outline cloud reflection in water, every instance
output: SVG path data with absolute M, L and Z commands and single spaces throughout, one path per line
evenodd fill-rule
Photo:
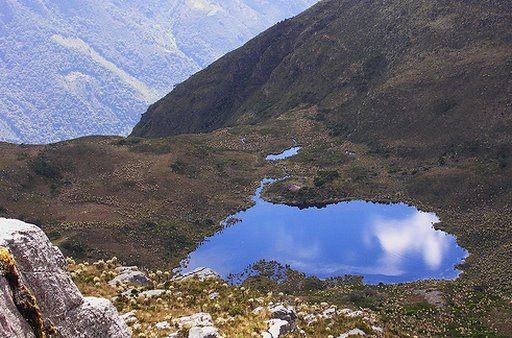
M 231 273 L 239 273 L 247 267 L 263 259 L 276 261 L 308 274 L 323 278 L 354 274 L 363 275 L 367 282 L 402 282 L 428 278 L 455 278 L 459 273 L 453 267 L 466 256 L 466 252 L 457 245 L 454 237 L 443 232 L 434 230 L 432 225 L 440 221 L 435 214 L 423 212 L 404 204 L 379 204 L 360 201 L 347 202 L 330 205 L 322 209 L 310 208 L 301 210 L 291 206 L 271 204 L 261 199 L 258 191 L 254 199 L 257 203 L 251 208 L 232 216 L 242 220 L 210 238 L 191 254 L 189 262 L 185 270 L 190 270 L 200 266 L 206 266 L 214 269 L 225 276 Z
M 417 212 L 410 217 L 405 219 L 396 219 L 392 220 L 378 219 L 374 220 L 374 233 L 383 249 L 383 255 L 379 260 L 381 264 L 387 266 L 392 270 L 399 271 L 402 265 L 402 261 L 412 254 L 421 254 L 425 263 L 430 270 L 436 270 L 442 265 L 443 258 L 450 246 L 450 238 L 445 232 L 433 230 L 433 224 L 438 223 L 439 219 L 435 214 L 422 212 Z

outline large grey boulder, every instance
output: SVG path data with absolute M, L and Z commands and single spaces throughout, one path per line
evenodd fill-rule
M 80 307 L 70 314 L 69 318 L 73 318 L 77 322 L 73 324 L 73 328 L 76 333 L 75 337 L 115 337 L 117 338 L 130 337 L 127 326 L 124 321 L 119 315 L 117 311 L 110 301 L 104 298 L 86 297 Z
M 36 226 L 19 221 L 0 218 L 0 247 L 4 256 L 8 255 L 14 263 L 15 273 L 19 279 L 17 283 L 13 283 L 12 275 L 5 270 L 0 270 L 0 304 L 5 305 L 0 307 L 0 337 L 33 337 L 38 325 L 37 320 L 22 315 L 22 308 L 27 302 L 21 303 L 12 295 L 21 294 L 30 303 L 34 303 L 32 308 L 41 318 L 44 323 L 44 330 L 56 330 L 56 335 L 66 338 L 105 338 L 121 338 L 130 337 L 127 325 L 120 317 L 116 309 L 108 300 L 90 297 L 84 298 L 72 280 L 66 268 L 66 262 L 61 252 L 54 246 L 50 242 L 44 233 Z

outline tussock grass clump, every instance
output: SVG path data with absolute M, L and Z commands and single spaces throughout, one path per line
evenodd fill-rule
M 117 275 L 116 268 L 121 267 L 116 258 L 105 261 L 101 260 L 94 263 L 78 263 L 68 258 L 69 269 L 74 280 L 85 295 L 110 298 L 121 314 L 132 313 L 135 318 L 127 320 L 134 337 L 165 337 L 174 332 L 186 333 L 189 327 L 180 327 L 174 322 L 178 318 L 204 312 L 212 316 L 214 326 L 218 328 L 223 337 L 261 337 L 261 333 L 267 331 L 270 318 L 269 307 L 276 304 L 283 304 L 294 308 L 297 313 L 297 329 L 287 337 L 320 337 L 337 336 L 353 328 L 359 328 L 370 334 L 372 333 L 371 323 L 376 322 L 376 316 L 365 311 L 365 315 L 351 318 L 340 314 L 328 318 L 321 314 L 333 306 L 326 303 L 314 303 L 304 302 L 303 299 L 282 293 L 266 292 L 249 287 L 231 285 L 220 279 L 200 280 L 196 278 L 181 281 L 173 280 L 171 271 L 145 271 L 151 281 L 149 285 L 141 286 L 119 283 L 113 287 L 107 283 Z M 170 324 L 168 328 L 158 328 L 156 324 L 166 322 Z M 155 295 L 147 294 L 151 290 L 161 290 Z

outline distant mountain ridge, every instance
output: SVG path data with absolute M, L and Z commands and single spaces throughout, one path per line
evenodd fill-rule
M 0 140 L 13 142 L 46 143 L 92 134 L 127 134 L 139 120 L 146 108 L 174 86 L 227 52 L 241 45 L 260 32 L 282 19 L 293 16 L 313 4 L 317 0 L 174 0 L 132 1 L 27 0 L 0 0 Z
M 227 126 L 260 122 L 295 109 L 310 108 L 316 111 L 316 119 L 325 122 L 333 134 L 376 145 L 391 142 L 402 147 L 437 145 L 443 148 L 461 146 L 470 150 L 481 145 L 506 144 L 512 133 L 512 107 L 509 103 L 512 85 L 512 3 L 502 1 L 477 1 L 463 0 L 447 1 L 407 0 L 373 1 L 325 0 L 298 16 L 276 25 L 235 51 L 227 55 L 178 86 L 164 98 L 150 107 L 131 135 L 154 138 L 184 133 L 206 132 Z

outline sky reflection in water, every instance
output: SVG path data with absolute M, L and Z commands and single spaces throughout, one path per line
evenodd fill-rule
M 467 255 L 465 250 L 457 245 L 454 237 L 443 232 L 434 230 L 432 225 L 440 220 L 435 214 L 423 212 L 404 204 L 385 205 L 361 201 L 355 201 L 333 204 L 321 209 L 315 208 L 301 209 L 285 205 L 272 204 L 260 198 L 261 186 L 255 197 L 256 205 L 231 217 L 243 220 L 230 226 L 208 239 L 190 255 L 185 271 L 204 266 L 212 268 L 225 277 L 230 273 L 237 274 L 250 265 L 263 259 L 274 260 L 310 275 L 314 275 L 323 278 L 353 274 L 362 275 L 368 283 L 390 283 L 411 281 L 428 278 L 452 279 L 460 273 L 453 267 Z

